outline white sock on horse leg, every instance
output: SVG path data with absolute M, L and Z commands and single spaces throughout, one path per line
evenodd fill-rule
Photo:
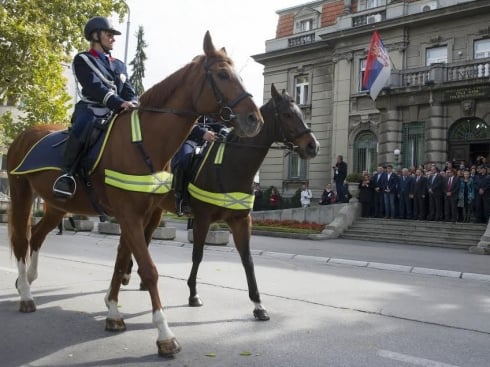
M 37 279 L 38 275 L 38 267 L 39 251 L 33 251 L 31 255 L 30 262 L 27 272 L 27 279 L 30 285 L 33 281 Z
M 109 300 L 109 296 L 111 289 L 112 288 L 109 288 L 104 299 L 108 310 L 107 318 L 110 319 L 114 320 L 118 320 L 122 319 L 122 315 L 119 311 L 117 301 L 111 300 Z
M 22 259 L 20 259 L 17 264 L 18 268 L 18 272 L 17 287 L 20 297 L 21 301 L 33 300 L 33 298 L 30 290 L 30 286 L 28 282 L 27 277 L 26 265 Z
M 170 329 L 167 322 L 166 317 L 162 309 L 158 309 L 160 310 L 156 310 L 153 314 L 153 324 L 157 327 L 158 331 L 158 339 L 156 340 L 167 340 L 173 338 L 174 336 L 173 332 Z

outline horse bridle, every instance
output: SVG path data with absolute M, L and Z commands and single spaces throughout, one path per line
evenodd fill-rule
M 229 122 L 237 117 L 233 112 L 233 108 L 245 98 L 250 98 L 253 96 L 244 89 L 240 95 L 231 101 L 227 104 L 223 95 L 218 87 L 210 69 L 213 64 L 223 61 L 226 62 L 226 59 L 217 59 L 208 64 L 207 57 L 204 62 L 204 66 L 206 79 L 210 84 L 216 99 L 216 101 L 220 107 L 220 110 L 217 115 L 224 122 Z
M 193 115 L 197 116 L 204 115 L 217 117 L 222 121 L 226 123 L 231 121 L 238 116 L 233 113 L 233 108 L 246 98 L 252 98 L 253 96 L 244 89 L 241 94 L 230 102 L 226 103 L 223 95 L 215 81 L 210 68 L 214 64 L 221 61 L 228 62 L 224 59 L 217 59 L 208 64 L 207 57 L 204 61 L 205 77 L 201 86 L 199 94 L 200 96 L 206 80 L 208 81 L 212 89 L 216 99 L 217 104 L 221 107 L 218 113 L 207 113 L 174 109 L 170 108 L 144 107 L 139 106 L 135 108 L 144 111 L 163 113 L 170 113 L 178 115 Z

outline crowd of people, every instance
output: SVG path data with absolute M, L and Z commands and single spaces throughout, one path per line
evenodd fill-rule
M 409 219 L 435 221 L 488 223 L 490 215 L 490 170 L 484 158 L 480 157 L 477 164 L 467 167 L 464 161 L 459 163 L 448 161 L 443 169 L 432 163 L 417 167 L 403 168 L 399 173 L 395 172 L 392 165 L 379 166 L 374 174 L 363 172 L 363 179 L 359 186 L 359 198 L 362 208 L 361 216 L 368 217 Z

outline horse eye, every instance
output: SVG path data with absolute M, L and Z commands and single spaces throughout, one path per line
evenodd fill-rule
M 230 79 L 229 74 L 225 71 L 219 71 L 218 73 L 218 77 L 223 80 L 227 80 Z

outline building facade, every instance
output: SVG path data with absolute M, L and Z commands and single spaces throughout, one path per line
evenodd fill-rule
M 288 92 L 302 108 L 305 118 L 321 144 L 320 155 L 310 161 L 302 161 L 294 154 L 286 155 L 271 150 L 260 169 L 261 187 L 274 186 L 281 188 L 284 195 L 292 194 L 304 181 L 318 194 L 331 179 L 337 155 L 343 155 L 350 172 L 373 171 L 378 164 L 391 164 L 400 168 L 434 162 L 442 168 L 447 160 L 465 161 L 467 165 L 476 162 L 480 155 L 490 159 L 490 1 L 459 0 L 326 0 L 306 3 L 300 6 L 279 10 L 276 38 L 267 41 L 265 53 L 253 56 L 255 60 L 264 65 L 264 100 L 268 99 L 271 84 Z M 391 79 L 374 102 L 361 85 L 373 30 L 377 30 L 389 54 L 392 64 Z

